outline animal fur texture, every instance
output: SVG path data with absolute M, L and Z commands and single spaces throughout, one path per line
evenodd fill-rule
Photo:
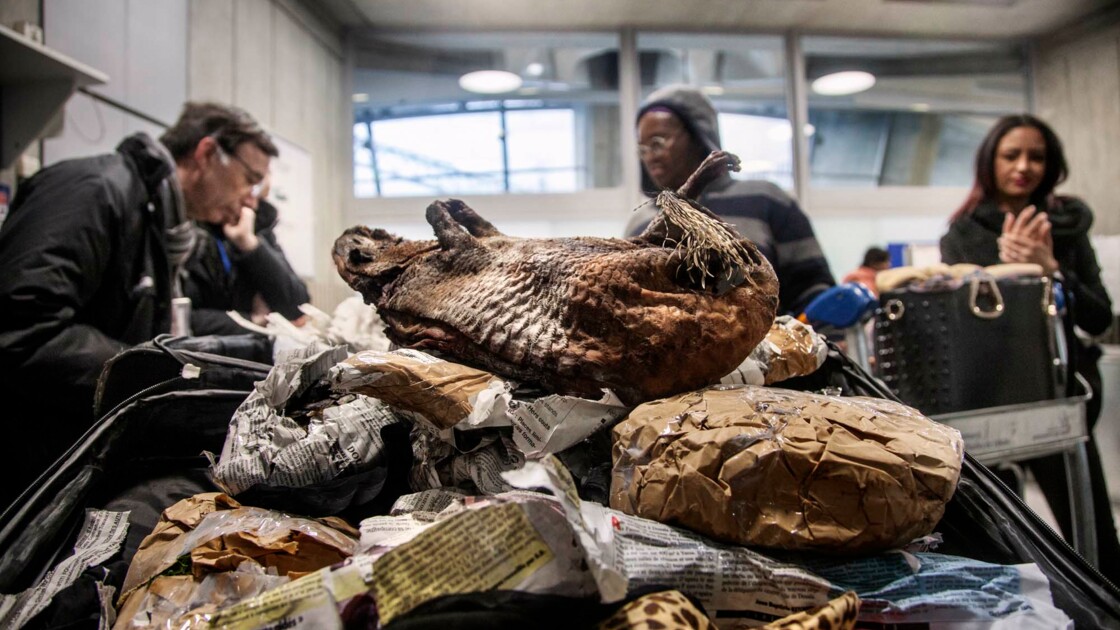
M 579 237 L 538 239 L 507 237 L 459 200 L 437 201 L 428 206 L 426 217 L 438 240 L 412 241 L 359 225 L 338 237 L 332 254 L 341 277 L 379 311 L 390 339 L 400 346 L 433 351 L 514 379 L 537 383 L 557 393 L 596 397 L 607 387 L 630 405 L 710 385 L 739 365 L 769 330 L 777 307 L 777 281 L 771 267 L 752 244 L 693 201 L 705 185 L 729 168 L 738 170 L 737 157 L 715 151 L 677 192 L 663 191 L 655 201 L 662 211 L 642 235 L 629 239 Z

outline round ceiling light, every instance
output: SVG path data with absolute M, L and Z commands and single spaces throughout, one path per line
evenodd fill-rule
M 870 89 L 876 82 L 874 75 L 863 71 L 843 71 L 822 76 L 813 81 L 811 85 L 812 91 L 818 94 L 832 96 L 855 94 Z
M 776 170 L 776 165 L 773 161 L 762 159 L 751 159 L 744 161 L 741 165 L 741 171 L 748 173 L 768 173 Z
M 467 91 L 484 94 L 496 94 L 510 92 L 519 88 L 522 84 L 522 78 L 518 75 L 507 71 L 486 70 L 472 72 L 462 75 L 459 79 L 459 84 L 461 88 Z

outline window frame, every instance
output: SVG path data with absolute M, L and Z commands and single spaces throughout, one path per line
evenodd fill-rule
M 808 99 L 802 38 L 817 36 L 846 36 L 850 34 L 792 30 L 783 32 L 763 31 L 713 33 L 727 35 L 778 35 L 784 39 L 786 55 L 786 91 L 787 111 L 792 128 L 793 174 L 794 189 L 790 191 L 812 218 L 863 219 L 887 213 L 903 217 L 947 217 L 951 209 L 966 196 L 969 187 L 921 186 L 895 186 L 854 189 L 812 186 L 809 180 L 808 139 L 804 131 L 808 118 Z M 637 157 L 637 141 L 633 133 L 620 133 L 621 181 L 617 187 L 594 188 L 568 193 L 514 193 L 487 195 L 464 195 L 464 200 L 497 226 L 515 225 L 508 233 L 524 236 L 554 236 L 582 234 L 619 237 L 632 209 L 648 201 L 640 194 L 640 177 Z M 383 197 L 357 198 L 354 194 L 354 150 L 350 150 L 347 220 L 358 223 L 397 226 L 403 237 L 430 238 L 430 230 L 422 221 L 422 209 L 430 200 L 420 197 Z M 617 29 L 619 52 L 619 78 L 618 93 L 621 130 L 632 129 L 641 95 L 636 28 Z M 1027 111 L 1033 111 L 1036 100 L 1034 90 L 1035 59 L 1028 45 L 1024 71 Z M 344 82 L 349 130 L 354 123 L 350 81 Z M 352 72 L 355 57 L 352 46 L 348 46 L 347 69 Z M 942 41 L 977 41 L 965 38 L 921 38 Z M 898 39 L 884 36 L 849 35 L 863 39 Z M 1003 43 L 1024 45 L 1027 40 L 1015 37 Z M 527 219 L 525 209 L 531 208 L 532 216 Z

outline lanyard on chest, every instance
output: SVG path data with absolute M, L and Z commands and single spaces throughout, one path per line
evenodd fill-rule
M 227 276 L 231 273 L 232 269 L 231 261 L 224 240 L 218 236 L 214 236 L 220 260 Z

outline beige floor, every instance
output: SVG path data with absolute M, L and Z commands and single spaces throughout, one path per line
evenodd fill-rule
M 1058 527 L 1046 500 L 1033 476 L 1029 476 L 1024 486 L 1024 498 L 1029 507 L 1034 511 L 1056 531 L 1058 531 Z
M 1094 432 L 1106 480 L 1109 488 L 1114 521 L 1120 524 L 1120 346 L 1114 345 L 1102 347 L 1104 354 L 1099 365 L 1104 386 L 1102 411 Z M 1054 519 L 1038 487 L 1029 476 L 1023 490 L 1027 504 L 1056 530 Z
M 1029 475 L 1024 485 L 1024 499 L 1028 506 L 1034 511 L 1049 525 L 1056 531 L 1059 531 L 1056 522 L 1044 496 L 1032 476 Z M 1120 523 L 1120 501 L 1116 500 L 1115 492 L 1113 492 L 1111 507 L 1113 514 L 1114 522 Z M 1109 479 L 1110 491 L 1120 480 L 1114 481 Z

